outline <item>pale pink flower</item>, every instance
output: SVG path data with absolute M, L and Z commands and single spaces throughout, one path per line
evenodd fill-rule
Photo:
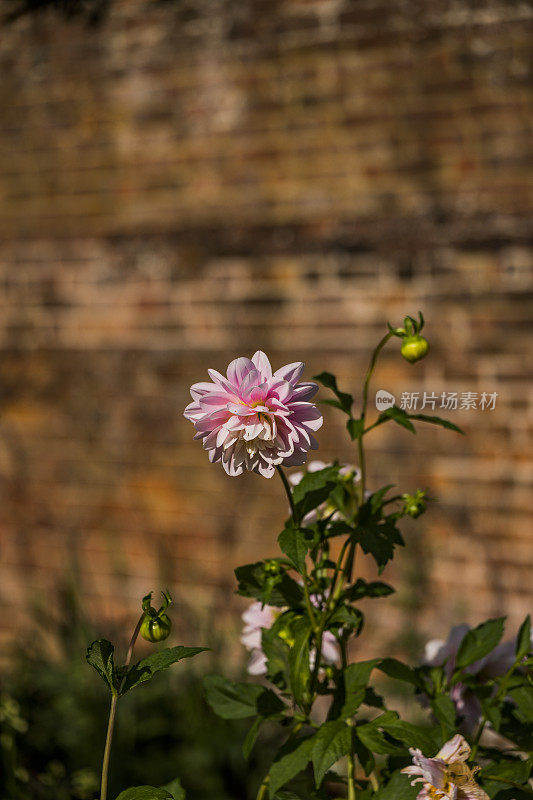
M 237 358 L 228 365 L 226 378 L 216 370 L 208 369 L 212 382 L 195 383 L 190 389 L 193 400 L 184 411 L 184 416 L 192 422 L 197 430 L 196 439 L 202 439 L 211 462 L 221 462 L 228 475 L 235 476 L 249 470 L 271 478 L 277 465 L 294 466 L 304 464 L 309 449 L 317 449 L 318 445 L 312 433 L 320 428 L 324 419 L 314 404 L 309 402 L 319 388 L 316 383 L 299 381 L 304 365 L 301 361 L 284 366 L 273 373 L 268 357 L 261 351 L 256 351 L 251 360 L 245 357 Z
M 278 608 L 267 605 L 263 606 L 260 602 L 253 602 L 243 614 L 242 618 L 245 625 L 243 629 L 240 641 L 250 652 L 250 658 L 247 669 L 250 675 L 259 676 L 267 673 L 267 660 L 262 648 L 262 629 L 269 629 L 282 611 Z M 339 656 L 339 648 L 336 638 L 332 633 L 327 631 L 323 635 L 321 660 L 328 664 L 332 664 L 336 662 Z M 314 667 L 316 656 L 316 649 L 310 652 L 310 668 Z M 314 606 L 317 602 L 312 598 Z
M 442 640 L 431 640 L 425 645 L 424 663 L 430 666 L 443 666 L 447 680 L 451 679 L 454 671 L 457 654 L 462 641 L 470 628 L 467 624 L 463 624 L 452 628 L 446 641 Z M 503 675 L 510 669 L 515 660 L 515 652 L 516 646 L 514 641 L 507 641 L 499 644 L 483 658 L 469 665 L 465 671 L 470 674 L 477 676 L 480 682 Z M 481 715 L 481 707 L 477 697 L 461 682 L 457 682 L 450 690 L 450 696 L 454 703 L 458 714 L 462 719 L 462 725 L 466 731 L 473 731 L 480 721 Z
M 434 758 L 426 758 L 419 749 L 410 748 L 413 764 L 401 770 L 405 774 L 413 778 L 411 785 L 421 782 L 423 786 L 417 796 L 417 800 L 489 800 L 485 792 L 476 784 L 474 779 L 475 771 L 471 770 L 466 764 L 471 752 L 470 746 L 460 734 L 456 735 L 444 745 Z

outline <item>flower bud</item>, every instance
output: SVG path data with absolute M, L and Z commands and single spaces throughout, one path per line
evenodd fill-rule
M 426 356 L 429 350 L 429 345 L 426 339 L 418 334 L 414 336 L 407 336 L 403 339 L 401 349 L 401 354 L 408 362 L 413 363 L 420 360 Z
M 427 506 L 425 497 L 425 493 L 423 490 L 417 489 L 415 495 L 403 494 L 402 498 L 404 501 L 404 505 L 402 510 L 402 514 L 413 518 L 417 518 L 425 511 Z
M 144 617 L 139 631 L 141 636 L 146 640 L 153 643 L 163 641 L 168 638 L 172 627 L 172 622 L 165 612 L 172 601 L 171 597 L 167 590 L 162 592 L 163 598 L 163 604 L 157 611 L 151 604 L 152 593 L 151 592 L 142 599 L 142 608 L 144 612 Z
M 141 626 L 140 631 L 141 636 L 146 640 L 153 643 L 161 642 L 168 638 L 171 631 L 172 624 L 170 619 L 167 614 L 162 613 L 154 618 L 146 614 Z

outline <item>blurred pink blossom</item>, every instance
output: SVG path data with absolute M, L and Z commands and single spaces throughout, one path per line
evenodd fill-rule
M 245 624 L 241 637 L 241 642 L 250 652 L 250 658 L 247 669 L 249 674 L 257 676 L 266 674 L 267 668 L 267 660 L 262 648 L 262 630 L 270 628 L 281 612 L 279 608 L 266 605 L 262 606 L 261 602 L 253 602 L 243 614 L 242 619 Z M 326 631 L 323 636 L 321 661 L 332 665 L 337 661 L 339 654 L 339 647 L 335 636 L 330 632 Z M 310 665 L 313 669 L 317 652 L 313 650 L 310 654 Z M 312 597 L 312 601 L 315 606 L 317 601 Z
M 457 734 L 444 745 L 434 758 L 426 758 L 419 749 L 409 748 L 414 764 L 401 770 L 405 774 L 415 779 L 410 782 L 413 786 L 420 781 L 424 785 L 417 796 L 417 800 L 489 800 L 487 795 L 474 781 L 474 772 L 467 767 L 465 763 L 470 756 L 471 748 L 461 734 Z
M 207 370 L 213 382 L 196 383 L 191 388 L 192 401 L 185 410 L 183 415 L 192 422 L 197 430 L 196 439 L 202 439 L 211 462 L 221 462 L 228 475 L 235 476 L 249 470 L 271 478 L 277 465 L 294 466 L 304 464 L 309 449 L 316 449 L 318 445 L 312 433 L 320 428 L 323 422 L 323 417 L 311 400 L 319 387 L 313 382 L 298 382 L 305 365 L 301 362 L 292 363 L 273 372 L 267 356 L 261 351 L 256 351 L 251 360 L 245 357 L 237 358 L 228 365 L 226 378 L 214 369 Z
M 429 666 L 443 666 L 447 680 L 451 679 L 454 671 L 457 654 L 462 641 L 470 628 L 467 624 L 462 624 L 451 629 L 447 640 L 432 640 L 426 643 L 423 662 Z M 508 641 L 499 644 L 483 658 L 469 665 L 465 671 L 478 677 L 480 682 L 503 675 L 510 669 L 515 660 L 515 641 Z M 480 721 L 481 715 L 481 707 L 477 698 L 463 683 L 459 682 L 450 689 L 450 696 L 455 705 L 458 715 L 462 717 L 462 724 L 466 731 L 473 731 Z

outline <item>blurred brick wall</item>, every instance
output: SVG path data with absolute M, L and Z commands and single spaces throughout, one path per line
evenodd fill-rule
M 375 433 L 369 457 L 371 485 L 400 481 L 402 490 L 423 486 L 440 499 L 418 525 L 405 526 L 409 546 L 386 576 L 401 583 L 399 595 L 371 611 L 370 649 L 384 638 L 392 649 L 405 645 L 412 630 L 443 636 L 450 624 L 507 612 L 513 629 L 531 604 L 531 394 L 526 371 L 531 342 L 533 168 L 532 5 L 513 1 L 288 0 L 243 2 L 115 0 L 98 26 L 51 11 L 23 15 L 3 26 L 0 38 L 0 346 L 0 558 L 1 638 L 8 641 L 25 623 L 27 597 L 51 600 L 64 575 L 71 575 L 103 632 L 116 615 L 134 618 L 137 599 L 149 588 L 168 584 L 187 618 L 183 597 L 190 592 L 201 619 L 225 625 L 243 605 L 234 595 L 233 566 L 275 553 L 275 539 L 286 510 L 279 485 L 252 475 L 233 480 L 210 464 L 182 415 L 191 382 L 203 379 L 208 365 L 222 370 L 231 358 L 263 348 L 276 366 L 299 359 L 307 361 L 306 376 L 325 369 L 338 373 L 341 386 L 357 392 L 370 352 L 386 325 L 422 308 L 427 318 L 432 357 L 413 368 L 401 360 L 395 346 L 386 351 L 374 385 L 399 395 L 404 391 L 499 392 L 495 410 L 445 412 L 468 432 L 466 437 L 421 425 L 417 437 L 389 424 Z M 337 413 L 327 410 L 319 456 L 354 458 Z

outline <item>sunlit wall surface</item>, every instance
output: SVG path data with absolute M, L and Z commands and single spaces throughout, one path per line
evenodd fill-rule
M 244 605 L 234 594 L 233 566 L 276 553 L 275 540 L 286 511 L 280 485 L 253 475 L 232 479 L 210 464 L 182 414 L 191 384 L 235 357 L 264 349 L 276 366 L 304 359 L 307 377 L 327 368 L 357 397 L 371 349 L 390 323 L 423 310 L 432 356 L 414 367 L 401 360 L 395 344 L 387 349 L 373 385 L 401 399 L 404 393 L 438 398 L 423 411 L 449 417 L 467 436 L 422 426 L 416 437 L 396 426 L 381 427 L 369 443 L 370 486 L 397 483 L 403 491 L 423 487 L 438 500 L 418 525 L 405 526 L 408 549 L 384 577 L 399 582 L 400 592 L 373 613 L 369 649 L 386 640 L 392 650 L 412 644 L 413 633 L 445 636 L 450 624 L 508 613 L 510 633 L 531 604 L 531 439 L 527 437 L 532 415 L 526 356 L 531 347 L 532 188 L 532 8 L 522 1 L 295 0 L 224 2 L 124 0 L 77 3 L 21 2 L 6 2 L 0 40 L 0 487 L 0 637 L 7 642 L 26 623 L 29 598 L 49 601 L 63 581 L 70 579 L 102 630 L 116 617 L 133 618 L 139 598 L 149 589 L 168 584 L 181 610 L 181 631 L 189 625 L 185 595 L 204 619 L 230 626 Z M 354 460 L 339 413 L 326 408 L 318 455 Z M 456 392 L 459 407 L 441 408 L 442 395 Z M 494 405 L 482 407 L 482 394 L 494 395 Z

